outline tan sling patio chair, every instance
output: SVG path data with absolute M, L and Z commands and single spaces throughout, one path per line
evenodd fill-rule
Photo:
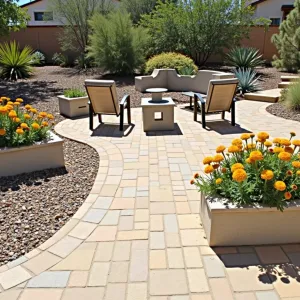
M 116 115 L 118 118 L 120 115 L 120 131 L 123 131 L 124 127 L 124 110 L 127 109 L 128 124 L 131 124 L 130 95 L 125 95 L 119 104 L 118 100 L 115 81 L 111 80 L 85 80 L 85 86 L 89 99 L 89 118 L 90 130 L 94 131 L 93 130 L 93 115 L 98 114 L 99 122 L 102 123 L 102 115 Z
M 197 117 L 198 107 L 201 111 L 202 121 L 202 127 L 205 128 L 206 126 L 206 121 L 205 117 L 206 113 L 212 113 L 221 112 L 222 119 L 226 118 L 225 117 L 225 111 L 231 111 L 231 125 L 235 127 L 235 104 L 236 100 L 235 97 L 238 83 L 238 79 L 235 78 L 231 79 L 220 79 L 210 80 L 207 96 L 203 97 L 202 95 L 196 93 L 194 97 L 194 121 L 198 122 L 197 121 Z

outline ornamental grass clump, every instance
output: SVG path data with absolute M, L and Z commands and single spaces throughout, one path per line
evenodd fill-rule
M 300 200 L 300 140 L 294 138 L 296 134 L 292 131 L 289 138 L 276 138 L 271 141 L 269 139 L 269 134 L 265 132 L 261 132 L 256 135 L 252 133 L 244 133 L 238 138 L 233 140 L 231 145 L 227 148 L 222 145 L 216 148 L 216 155 L 205 157 L 203 160 L 205 175 L 201 176 L 197 173 L 191 181 L 191 183 L 197 186 L 201 192 L 208 196 L 227 198 L 228 202 L 238 205 L 265 205 L 271 207 L 275 207 L 282 211 L 287 205 L 287 200 Z
M 35 143 L 49 138 L 50 131 L 54 124 L 53 119 L 54 119 L 53 115 L 46 112 L 39 112 L 30 105 L 22 106 L 23 101 L 20 97 L 13 101 L 7 97 L 0 97 L 0 147 L 13 147 L 31 145 Z

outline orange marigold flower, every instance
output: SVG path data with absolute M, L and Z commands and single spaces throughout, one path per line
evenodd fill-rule
M 11 101 L 8 101 L 7 104 L 8 105 L 12 105 L 15 104 Z
M 284 151 L 289 153 L 292 154 L 294 153 L 294 149 L 292 147 L 288 146 L 287 145 L 284 149 Z
M 32 117 L 28 114 L 25 114 L 23 115 L 25 119 L 30 119 Z
M 251 164 L 255 162 L 253 161 L 250 157 L 246 159 L 246 163 Z
M 42 126 L 47 127 L 49 125 L 48 122 L 44 121 L 42 122 Z
M 226 173 L 227 171 L 227 170 L 224 166 L 221 170 L 222 173 Z
M 221 184 L 223 180 L 222 178 L 217 178 L 215 182 L 217 185 Z
M 264 144 L 267 148 L 271 147 L 273 145 L 271 141 L 265 141 Z
M 298 188 L 298 186 L 294 184 L 291 186 L 293 190 L 297 190 Z
M 232 145 L 238 146 L 238 147 L 242 146 L 242 142 L 243 144 L 242 140 L 237 138 L 237 139 L 232 140 Z
M 255 161 L 259 161 L 263 160 L 263 153 L 262 155 L 261 151 L 257 151 L 259 150 L 255 151 L 252 151 L 250 154 L 250 156 L 251 160 Z
M 195 173 L 194 176 L 195 179 L 199 178 L 199 173 Z
M 22 103 L 18 102 L 14 102 L 13 104 L 14 106 L 18 106 Z
M 0 136 L 4 136 L 6 134 L 6 130 L 4 128 L 0 128 Z
M 25 104 L 25 109 L 28 110 L 30 110 L 32 108 L 31 105 L 27 104 L 26 106 Z
M 300 161 L 294 161 L 293 160 L 292 165 L 294 168 L 299 168 L 300 170 Z
M 219 154 L 216 154 L 213 158 L 213 162 L 220 162 L 224 160 L 224 159 L 223 155 Z
M 47 113 L 45 112 L 40 112 L 39 115 L 39 117 L 44 118 L 48 117 L 47 116 Z
M 293 143 L 292 144 L 295 146 L 296 146 L 300 147 L 300 140 L 295 140 L 291 142 Z
M 284 196 L 286 200 L 290 200 L 292 198 L 292 194 L 290 192 L 286 192 L 285 191 Z
M 261 174 L 261 178 L 264 180 L 272 180 L 274 176 L 274 175 L 273 171 L 269 170 L 263 170 Z
M 274 138 L 273 141 L 274 144 L 280 144 L 281 138 Z
M 11 105 L 6 105 L 7 111 L 9 111 L 13 110 L 13 106 Z
M 292 170 L 288 170 L 286 173 L 287 176 L 292 176 L 293 174 Z
M 227 151 L 230 153 L 233 153 L 240 152 L 240 148 L 234 145 L 230 145 L 232 146 L 229 146 Z
M 267 140 L 269 138 L 269 134 L 266 132 L 259 132 L 257 135 L 258 139 L 263 140 Z
M 14 101 L 21 103 L 23 103 L 23 99 L 22 98 L 18 98 Z
M 195 182 L 193 178 L 191 181 L 190 179 L 190 183 L 192 186 Z
M 20 118 L 16 117 L 15 119 L 14 117 L 14 122 L 16 123 L 20 123 L 21 119 L 20 121 Z
M 10 118 L 16 118 L 17 116 L 16 111 L 15 110 L 11 110 L 8 115 Z
M 248 150 L 255 149 L 256 147 L 257 146 L 253 143 L 251 143 L 247 145 L 246 148 Z
M 296 173 L 297 176 L 300 176 L 300 171 L 299 169 Z
M 244 166 L 240 163 L 236 163 L 231 166 L 231 171 L 233 172 L 239 169 L 244 169 Z
M 33 129 L 38 130 L 40 127 L 41 126 L 37 123 L 32 123 L 32 125 L 31 125 Z
M 286 146 L 290 146 L 291 144 L 290 140 L 286 139 L 281 139 L 280 142 L 281 145 Z
M 47 114 L 47 118 L 51 120 L 55 119 L 53 118 L 55 117 L 51 114 Z
M 20 127 L 23 129 L 25 129 L 29 128 L 27 124 L 25 123 L 21 123 Z
M 278 158 L 283 161 L 290 161 L 292 156 L 290 153 L 286 152 L 281 152 L 280 154 L 279 152 Z
M 223 151 L 227 148 L 225 146 L 221 145 L 216 148 L 216 153 L 220 153 L 225 152 Z
M 266 140 L 264 140 L 257 138 L 257 140 L 256 141 L 262 144 L 264 144 Z
M 2 114 L 6 114 L 8 110 L 6 106 L 0 106 L 0 113 Z
M 210 164 L 213 162 L 214 158 L 211 156 L 207 156 L 209 157 L 205 157 L 203 160 L 203 164 L 207 165 L 205 164 Z
M 286 184 L 282 181 L 276 181 L 274 184 L 274 188 L 279 191 L 284 191 L 286 188 Z
M 251 137 L 249 133 L 243 133 L 243 135 L 242 133 L 240 137 L 241 139 L 242 140 L 247 140 L 251 138 L 249 137 Z
M 233 180 L 240 183 L 241 182 L 245 181 L 247 178 L 247 172 L 246 174 L 245 170 L 241 169 L 237 169 L 237 170 L 233 172 L 232 176 Z
M 31 108 L 30 111 L 31 112 L 34 114 L 37 114 L 37 109 Z
M 24 134 L 24 132 L 22 128 L 18 128 L 16 131 L 16 133 L 20 135 Z
M 214 172 L 214 170 L 213 166 L 209 165 L 207 165 L 204 170 L 205 173 L 208 174 Z
M 279 153 L 284 152 L 284 148 L 280 147 L 275 147 L 273 150 L 274 153 Z

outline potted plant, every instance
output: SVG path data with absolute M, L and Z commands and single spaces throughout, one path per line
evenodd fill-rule
M 0 159 L 1 161 L 0 176 L 9 176 L 34 171 L 51 168 L 55 168 L 64 166 L 63 146 L 63 140 L 50 131 L 54 127 L 53 115 L 46 112 L 39 112 L 33 107 L 29 105 L 22 106 L 23 100 L 19 97 L 13 102 L 10 98 L 4 97 L 0 97 Z
M 59 102 L 59 109 L 61 114 L 70 118 L 88 115 L 89 111 L 88 102 L 88 97 L 85 91 L 79 90 L 81 89 L 71 88 L 73 89 L 68 89 L 64 91 L 64 95 L 62 95 L 58 96 Z
M 300 224 L 300 140 L 294 139 L 295 133 L 291 132 L 289 139 L 283 138 L 276 138 L 269 142 L 269 134 L 265 132 L 259 132 L 256 139 L 254 133 L 243 133 L 239 139 L 234 139 L 228 148 L 222 145 L 217 147 L 215 156 L 205 157 L 203 161 L 205 166 L 204 171 L 205 175 L 195 174 L 191 182 L 201 191 L 201 199 L 200 212 L 209 243 L 212 246 L 290 243 L 300 242 L 299 228 Z

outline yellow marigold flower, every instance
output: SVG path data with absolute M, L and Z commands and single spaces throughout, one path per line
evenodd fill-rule
M 242 139 L 240 140 L 246 140 L 250 139 L 250 134 L 246 133 L 242 134 L 241 134 L 240 138 Z
M 291 185 L 293 186 L 291 186 L 293 190 L 297 190 L 298 188 L 298 186 L 294 184 Z
M 14 118 L 14 122 L 16 123 L 20 123 L 21 119 L 20 121 L 20 118 L 16 118 L 18 117 Z
M 14 101 L 21 103 L 23 103 L 23 99 L 22 98 L 18 98 Z
M 48 122 L 44 121 L 43 120 L 42 124 L 45 128 L 46 127 L 49 125 Z
M 240 163 L 236 163 L 232 165 L 231 168 L 231 172 L 233 172 L 239 169 L 244 169 L 244 166 Z
M 255 162 L 253 161 L 250 157 L 246 159 L 246 163 L 251 164 Z
M 220 162 L 224 160 L 224 159 L 223 155 L 219 154 L 216 154 L 213 158 L 213 162 Z
M 240 148 L 235 145 L 230 145 L 232 146 L 229 146 L 227 151 L 230 153 L 233 153 L 240 152 Z
M 256 147 L 257 146 L 253 143 L 251 143 L 247 145 L 246 148 L 248 150 L 255 149 Z
M 223 179 L 221 178 L 217 178 L 219 179 L 216 179 L 215 183 L 218 185 L 222 183 Z
M 284 196 L 286 200 L 290 200 L 292 198 L 292 194 L 290 192 L 286 192 L 285 191 Z
M 279 152 L 278 158 L 283 161 L 290 161 L 292 156 L 290 153 L 286 152 L 281 152 L 280 154 Z
M 9 111 L 13 110 L 13 106 L 11 105 L 6 105 L 7 111 Z
M 300 140 L 295 140 L 291 142 L 293 143 L 292 144 L 295 146 L 296 146 L 300 147 Z
M 299 168 L 300 170 L 300 161 L 294 161 L 293 160 L 292 165 L 294 168 Z
M 16 118 L 17 116 L 16 111 L 12 110 L 11 110 L 8 115 L 10 118 Z
M 254 133 L 250 133 L 250 137 L 252 138 L 256 136 L 255 135 Z
M 263 160 L 263 155 L 260 151 L 256 150 L 258 151 L 252 151 L 250 154 L 250 156 L 251 160 L 255 161 L 259 161 Z
M 216 153 L 221 153 L 225 151 L 226 147 L 222 145 L 218 146 L 216 149 Z
M 25 104 L 25 109 L 28 110 L 30 110 L 32 108 L 31 105 L 27 104 L 26 106 Z
M 264 180 L 272 180 L 274 176 L 274 175 L 273 171 L 269 170 L 263 170 L 261 174 L 261 178 Z
M 288 146 L 284 148 L 284 151 L 289 153 L 292 154 L 294 153 L 294 149 L 292 147 Z
M 242 146 L 242 140 L 240 139 L 236 139 L 232 140 L 232 145 L 238 146 L 238 147 Z
M 30 109 L 30 110 L 33 114 L 37 114 L 37 110 L 33 108 Z
M 290 140 L 286 139 L 281 139 L 280 142 L 281 145 L 286 146 L 290 146 L 291 144 Z
M 205 173 L 208 174 L 213 172 L 214 170 L 213 166 L 209 165 L 207 165 L 204 170 Z
M 223 174 L 227 172 L 227 170 L 224 166 L 221 170 L 221 171 Z
M 32 123 L 32 125 L 31 125 L 33 129 L 38 130 L 40 127 L 41 126 L 37 123 Z
M 296 135 L 296 133 L 292 131 L 293 132 L 290 132 L 291 137 L 295 137 Z
M 266 140 L 264 140 L 257 138 L 257 140 L 256 141 L 260 143 L 264 144 Z
M 237 169 L 237 170 L 233 172 L 232 176 L 233 180 L 240 183 L 241 182 L 245 181 L 247 178 L 247 172 L 246 174 L 245 170 L 241 169 Z
M 299 169 L 296 173 L 297 176 L 300 176 L 300 171 Z
M 44 118 L 48 117 L 47 116 L 47 113 L 45 112 L 40 112 L 39 115 L 39 117 Z
M 7 105 L 13 105 L 14 103 L 10 101 L 9 102 L 8 100 Z
M 53 120 L 54 118 L 55 117 L 51 114 L 47 114 L 47 118 L 50 120 Z
M 21 123 L 20 127 L 23 129 L 25 129 L 29 128 L 27 124 L 25 123 Z
M 273 141 L 274 144 L 280 144 L 281 138 L 274 138 Z
M 211 156 L 207 156 L 209 157 L 205 157 L 203 160 L 203 164 L 211 164 L 212 163 L 214 158 Z
M 195 173 L 194 176 L 195 179 L 199 178 L 199 173 Z
M 4 128 L 0 128 L 0 136 L 4 136 L 6 134 L 6 130 Z
M 266 132 L 259 132 L 257 135 L 258 139 L 263 140 L 267 140 L 269 138 L 269 134 Z
M 16 133 L 21 135 L 25 133 L 24 132 L 22 128 L 18 128 L 16 131 Z
M 267 148 L 271 147 L 273 145 L 271 141 L 265 141 L 264 144 Z
M 2 114 L 6 114 L 8 110 L 6 106 L 0 106 L 0 113 Z
M 14 106 L 18 106 L 22 103 L 18 102 L 14 102 L 13 104 Z
M 284 191 L 286 188 L 286 184 L 282 181 L 276 181 L 274 184 L 274 188 L 279 191 Z
M 195 182 L 193 178 L 191 181 L 190 179 L 190 183 L 192 186 Z
M 273 150 L 274 153 L 279 153 L 284 152 L 284 148 L 280 147 L 275 147 Z
M 25 119 L 30 119 L 32 117 L 28 114 L 25 114 L 23 115 Z

